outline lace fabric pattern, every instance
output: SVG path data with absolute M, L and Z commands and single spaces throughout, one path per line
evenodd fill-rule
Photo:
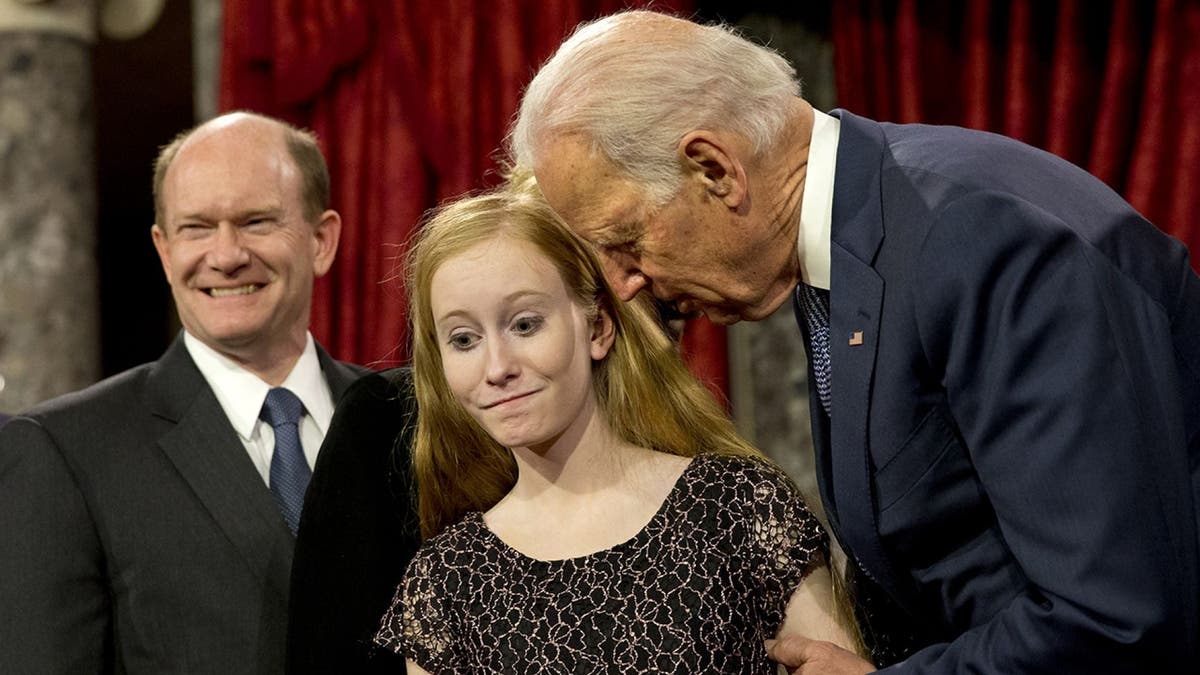
M 634 537 L 611 548 L 581 557 L 551 561 L 535 560 L 509 547 L 486 528 L 481 512 L 473 512 L 426 543 L 412 561 L 375 638 L 379 645 L 408 657 L 432 673 L 776 673 L 775 666 L 766 657 L 762 641 L 776 634 L 792 592 L 811 569 L 826 562 L 829 540 L 789 479 L 777 468 L 759 459 L 702 455 L 692 461 L 650 522 Z

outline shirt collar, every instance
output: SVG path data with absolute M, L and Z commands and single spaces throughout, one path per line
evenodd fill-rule
M 811 286 L 827 290 L 830 286 L 832 208 L 837 147 L 840 135 L 840 120 L 814 109 L 814 121 L 802 198 L 798 242 L 798 253 L 802 279 Z
M 184 341 L 190 355 L 212 390 L 234 429 L 245 442 L 253 437 L 264 401 L 271 386 L 261 379 L 185 331 Z M 317 425 L 323 435 L 326 431 L 333 412 L 332 395 L 322 374 L 312 335 L 307 333 L 305 348 L 292 370 L 281 385 L 296 394 L 303 404 L 306 412 Z

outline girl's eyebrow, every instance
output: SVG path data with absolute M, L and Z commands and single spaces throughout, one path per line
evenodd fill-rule
M 503 303 L 512 303 L 527 297 L 531 297 L 537 299 L 548 299 L 551 297 L 549 293 L 533 289 L 520 289 L 509 294 L 503 298 Z M 455 309 L 449 311 L 438 317 L 435 317 L 435 326 L 445 321 L 456 316 L 469 317 L 469 313 L 461 309 Z

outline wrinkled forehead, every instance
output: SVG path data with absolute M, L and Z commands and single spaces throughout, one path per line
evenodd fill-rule
M 590 145 L 577 136 L 566 136 L 550 143 L 546 149 L 537 159 L 533 169 L 542 193 L 551 207 L 575 233 L 594 244 L 611 236 L 614 229 L 626 230 L 635 225 L 647 209 L 650 200 L 614 163 L 591 149 Z
M 169 212 L 194 209 L 198 205 L 225 201 L 239 203 L 247 201 L 279 202 L 275 206 L 289 205 L 298 199 L 301 191 L 299 173 L 284 147 L 258 138 L 237 139 L 228 137 L 209 137 L 198 143 L 184 145 L 169 166 L 163 182 L 164 205 Z

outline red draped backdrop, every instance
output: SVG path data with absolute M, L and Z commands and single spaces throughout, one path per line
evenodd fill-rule
M 496 183 L 496 157 L 526 81 L 578 22 L 641 3 L 617 0 L 225 0 L 220 102 L 222 110 L 249 109 L 283 118 L 317 132 L 330 165 L 334 206 L 345 222 L 337 263 L 315 289 L 312 332 L 336 357 L 375 366 L 393 365 L 407 358 L 406 306 L 396 264 L 423 213 L 443 200 Z M 724 332 L 705 322 L 696 322 L 685 333 L 685 351 L 694 370 L 718 391 L 725 391 L 727 374 Z M 657 1 L 655 7 L 680 12 L 690 11 L 693 0 Z
M 346 222 L 338 262 L 314 294 L 313 333 L 339 358 L 380 366 L 404 361 L 407 341 L 403 292 L 394 278 L 404 245 L 425 210 L 446 199 L 495 183 L 495 158 L 525 82 L 577 22 L 626 7 L 628 0 L 225 0 L 221 109 L 252 109 L 286 119 L 318 132 L 331 165 L 334 204 Z M 1152 221 L 1200 252 L 1200 41 L 1200 3 L 1193 0 L 1058 0 L 840 0 L 831 4 L 835 75 L 840 106 L 880 120 L 956 124 L 1003 133 L 1057 153 L 1105 180 Z M 728 390 L 724 332 L 699 320 L 686 330 L 684 348 L 695 371 L 718 391 Z M 655 7 L 687 12 L 695 0 L 657 1 Z
M 1189 246 L 1194 267 L 1200 271 L 1200 2 L 1193 0 L 969 0 L 841 0 L 833 4 L 834 63 L 839 105 L 860 114 L 886 121 L 954 124 L 1002 133 L 1056 153 L 1104 180 L 1150 220 Z

